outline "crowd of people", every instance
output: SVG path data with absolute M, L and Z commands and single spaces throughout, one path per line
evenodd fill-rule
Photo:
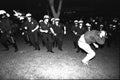
M 87 54 L 85 58 L 81 62 L 88 65 L 89 60 L 91 60 L 94 56 L 95 58 L 95 52 L 96 51 L 92 50 L 91 45 L 92 43 L 97 49 L 99 46 L 98 44 L 102 45 L 106 43 L 109 47 L 113 38 L 116 39 L 112 36 L 117 35 L 120 29 L 120 22 L 118 18 L 110 18 L 98 17 L 80 18 L 80 20 L 73 20 L 73 25 L 69 26 L 60 22 L 60 18 L 53 18 L 48 15 L 44 15 L 43 18 L 38 21 L 35 19 L 33 17 L 31 13 L 28 13 L 24 14 L 18 11 L 14 10 L 13 11 L 14 14 L 12 16 L 4 10 L 0 10 L 0 43 L 1 43 L 7 52 L 9 49 L 9 45 L 12 45 L 14 48 L 16 53 L 19 50 L 16 41 L 16 35 L 20 34 L 24 40 L 26 44 L 30 44 L 29 45 L 34 47 L 35 50 L 40 50 L 40 40 L 42 41 L 42 45 L 46 47 L 48 53 L 49 52 L 54 53 L 53 48 L 56 47 L 61 51 L 63 51 L 62 47 L 63 43 L 63 38 L 67 33 L 67 28 L 70 27 L 71 34 L 69 35 L 73 34 L 73 40 L 74 48 L 77 48 L 77 53 L 83 50 L 88 53 Z M 14 17 L 14 21 L 13 19 Z

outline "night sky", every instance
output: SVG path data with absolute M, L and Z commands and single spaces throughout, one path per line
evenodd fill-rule
M 119 0 L 63 0 L 62 8 L 62 12 L 73 11 L 77 11 L 83 15 L 84 13 L 84 15 L 88 14 L 97 15 L 119 15 L 120 13 L 119 7 L 120 9 L 119 3 L 120 5 Z M 0 0 L 1 1 L 0 4 L 0 8 L 3 9 L 9 10 L 14 9 L 22 10 L 24 12 L 30 12 L 34 14 L 46 14 L 47 10 L 50 11 L 50 8 L 48 4 L 48 0 Z M 56 2 L 59 0 L 55 0 Z

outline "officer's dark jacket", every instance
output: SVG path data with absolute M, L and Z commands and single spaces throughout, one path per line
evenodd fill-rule
M 28 31 L 31 32 L 31 30 L 32 30 L 38 25 L 37 21 L 32 18 L 31 17 L 31 21 L 30 23 L 27 19 L 23 26 L 26 27 L 24 26 L 28 27 Z
M 86 32 L 86 28 L 85 30 L 84 25 L 80 30 L 79 26 L 75 27 L 76 26 L 73 26 L 72 31 L 74 31 L 78 33 L 76 34 L 80 36 Z
M 11 29 L 11 25 L 13 22 L 8 18 L 4 18 L 3 20 L 2 18 L 0 25 L 1 23 L 1 29 L 4 31 L 10 30 Z
M 52 25 L 48 22 L 46 25 L 43 21 L 42 23 L 41 21 L 40 26 L 39 28 L 43 30 L 48 30 L 48 34 L 51 34 L 50 28 L 51 26 Z
M 63 34 L 64 32 L 64 25 L 60 23 L 59 22 L 58 26 L 54 25 L 52 27 L 55 33 L 58 34 Z
M 48 24 L 46 24 L 43 22 L 40 23 L 40 28 L 43 30 L 49 30 L 50 26 L 49 22 Z

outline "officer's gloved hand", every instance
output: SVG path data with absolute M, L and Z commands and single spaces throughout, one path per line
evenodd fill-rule
M 66 31 L 65 30 L 64 35 L 66 35 Z
M 74 34 L 77 35 L 77 32 Z
M 46 30 L 45 33 L 48 33 L 48 30 Z
M 54 34 L 55 37 L 57 34 Z
M 34 30 L 31 30 L 31 32 L 34 32 Z
M 98 48 L 100 47 L 96 44 L 94 43 L 92 44 L 96 47 L 94 48 Z
M 24 29 L 27 30 L 28 29 L 25 25 Z

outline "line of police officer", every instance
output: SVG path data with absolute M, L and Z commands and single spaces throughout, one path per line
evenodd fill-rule
M 58 18 L 52 18 L 51 22 L 52 20 L 52 24 L 49 22 L 50 18 L 47 14 L 46 16 L 45 14 L 44 19 L 42 22 L 41 20 L 39 24 L 41 25 L 39 26 L 35 26 L 37 27 L 33 29 L 32 32 L 36 31 L 37 30 L 41 33 L 39 34 L 43 37 L 41 37 L 43 41 L 44 42 L 47 49 L 47 53 L 48 52 L 54 53 L 52 49 L 53 48 L 55 43 L 57 44 L 58 49 L 62 51 L 62 46 L 63 42 L 62 44 L 63 40 L 63 35 L 66 34 L 66 28 L 63 24 L 59 23 L 60 19 Z
M 53 18 L 52 23 L 50 23 L 50 17 L 47 15 L 45 15 L 43 19 L 45 20 L 40 20 L 39 23 L 34 19 L 33 18 L 31 13 L 26 13 L 28 14 L 24 15 L 21 13 L 14 10 L 12 11 L 16 14 L 13 15 L 21 21 L 21 24 L 18 28 L 18 25 L 17 27 L 21 33 L 20 33 L 23 37 L 24 41 L 31 46 L 33 46 L 35 50 L 40 50 L 40 38 L 42 41 L 43 45 L 47 48 L 47 52 L 49 52 L 54 53 L 52 49 L 53 49 L 54 45 L 54 42 L 56 42 L 56 47 L 57 45 L 58 49 L 62 51 L 63 38 L 63 35 L 67 34 L 66 33 L 66 27 L 58 21 L 60 21 L 60 19 L 58 18 Z M 0 40 L 2 41 L 0 41 L 5 48 L 6 50 L 10 50 L 9 49 L 8 41 L 10 45 L 11 43 L 15 49 L 15 52 L 19 51 L 18 50 L 18 49 L 14 35 L 14 34 L 18 33 L 13 29 L 14 25 L 12 22 L 13 21 L 9 19 L 10 15 L 8 17 L 6 11 L 2 10 L 0 10 L 0 15 L 2 15 L 2 19 L 0 21 Z
M 115 41 L 115 37 L 117 37 L 118 33 L 116 32 L 120 32 L 120 24 L 119 19 L 115 18 L 111 19 L 113 20 L 109 19 L 108 20 L 102 17 L 103 18 L 99 17 L 94 18 L 90 17 L 88 20 L 83 18 L 84 19 L 80 19 L 78 22 L 78 20 L 74 20 L 74 24 L 72 28 L 71 27 L 71 31 L 72 31 L 74 35 L 73 40 L 74 47 L 77 48 L 77 52 L 76 50 L 77 54 L 79 51 L 83 51 L 79 49 L 78 44 L 78 40 L 82 34 L 83 34 L 87 31 L 96 30 L 100 31 L 105 30 L 107 32 L 107 36 L 105 45 L 103 45 L 109 47 L 110 47 L 112 42 L 112 41 L 117 42 Z M 104 46 L 99 46 L 102 48 Z
M 26 13 L 28 14 L 24 15 L 21 13 L 14 10 L 12 11 L 16 14 L 13 15 L 18 18 L 21 22 L 21 25 L 19 27 L 17 26 L 21 32 L 22 35 L 26 43 L 35 48 L 35 50 L 40 50 L 40 39 L 41 39 L 43 44 L 47 49 L 48 52 L 54 53 L 52 49 L 55 47 L 58 47 L 59 50 L 62 51 L 63 37 L 66 33 L 66 26 L 60 23 L 60 19 L 58 18 L 52 18 L 51 21 L 53 23 L 50 23 L 50 17 L 47 15 L 44 16 L 43 19 L 38 22 L 32 17 L 31 13 Z M 15 22 L 14 24 L 12 20 L 10 20 L 10 15 L 3 10 L 0 10 L 0 17 L 1 15 L 0 24 L 0 41 L 7 51 L 8 49 L 9 51 L 9 44 L 13 46 L 15 48 L 15 52 L 18 51 L 18 46 L 17 48 L 16 40 L 14 34 L 16 34 L 15 28 L 16 28 Z M 78 46 L 78 40 L 82 34 L 83 34 L 87 31 L 91 31 L 91 29 L 96 29 L 94 28 L 101 30 L 104 28 L 103 24 L 100 23 L 98 26 L 98 22 L 94 19 L 90 18 L 90 22 L 85 24 L 84 23 L 82 19 L 80 21 L 76 20 L 75 19 L 74 24 L 72 28 L 72 32 L 74 33 L 73 43 L 75 48 L 77 48 L 77 51 L 75 52 L 79 52 L 80 50 L 80 48 Z M 116 22 L 116 21 L 117 20 L 113 21 Z M 99 25 L 99 29 L 98 27 Z M 106 28 L 106 25 L 105 26 Z M 112 26 L 113 28 L 113 25 Z M 85 27 L 86 26 L 88 27 Z
M 83 24 L 83 20 L 81 19 L 80 21 L 76 20 L 75 19 L 74 24 L 72 28 L 72 31 L 74 35 L 73 40 L 74 48 L 76 49 L 77 47 L 77 52 L 76 50 L 77 54 L 80 50 L 80 48 L 78 46 L 78 40 L 82 34 L 86 32 L 86 30 Z

